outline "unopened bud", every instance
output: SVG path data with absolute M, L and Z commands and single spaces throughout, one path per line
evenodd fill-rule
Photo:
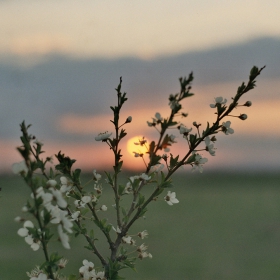
M 131 116 L 127 117 L 125 124 L 126 123 L 130 123 L 132 121 L 132 117 Z
M 107 206 L 106 205 L 102 205 L 100 208 L 101 211 L 107 211 Z
M 252 106 L 252 102 L 250 101 L 248 101 L 243 105 L 248 107 Z
M 211 137 L 210 141 L 211 140 L 213 142 L 217 141 L 216 137 L 215 136 Z
M 238 117 L 242 120 L 246 120 L 247 119 L 247 115 L 246 114 L 242 114 Z
M 163 160 L 166 161 L 167 161 L 168 156 L 165 154 L 163 154 L 162 157 Z

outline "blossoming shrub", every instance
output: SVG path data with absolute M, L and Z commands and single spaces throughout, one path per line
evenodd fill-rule
M 116 90 L 117 94 L 117 106 L 112 106 L 114 133 L 107 131 L 96 136 L 94 140 L 103 142 L 108 145 L 114 156 L 114 164 L 112 172 L 104 172 L 105 181 L 97 171 L 93 169 L 92 180 L 85 184 L 81 182 L 81 169 L 73 169 L 74 160 L 60 152 L 56 156 L 58 163 L 53 167 L 47 168 L 47 164 L 52 162 L 51 157 L 41 158 L 43 144 L 28 132 L 30 125 L 26 126 L 24 120 L 20 125 L 22 134 L 21 138 L 22 146 L 17 148 L 23 158 L 22 162 L 14 164 L 12 168 L 15 173 L 20 174 L 30 189 L 31 197 L 23 207 L 24 217 L 16 217 L 16 221 L 24 223 L 17 232 L 34 251 L 42 250 L 46 261 L 36 267 L 26 275 L 32 280 L 85 279 L 108 279 L 112 280 L 123 279 L 120 275 L 120 270 L 126 268 L 134 268 L 137 258 L 141 260 L 152 256 L 143 240 L 149 236 L 146 229 L 135 234 L 131 230 L 132 225 L 147 212 L 149 204 L 162 199 L 170 206 L 179 203 L 175 192 L 168 190 L 172 185 L 171 176 L 182 166 L 189 165 L 192 171 L 202 172 L 204 164 L 209 160 L 200 153 L 204 151 L 212 156 L 216 153 L 215 143 L 217 133 L 234 134 L 229 117 L 236 117 L 244 121 L 248 116 L 242 112 L 239 116 L 232 115 L 232 110 L 243 106 L 248 107 L 252 105 L 251 101 L 240 102 L 240 98 L 247 92 L 255 87 L 255 80 L 264 68 L 253 67 L 250 73 L 248 84 L 242 83 L 236 94 L 227 106 L 227 100 L 222 97 L 216 97 L 210 107 L 215 110 L 216 119 L 213 124 L 207 123 L 202 130 L 202 125 L 193 121 L 192 126 L 187 126 L 177 120 L 178 116 L 187 117 L 186 113 L 182 112 L 182 101 L 194 94 L 190 92 L 193 78 L 192 72 L 187 78 L 180 78 L 180 92 L 169 96 L 170 115 L 165 117 L 158 113 L 147 124 L 158 131 L 159 138 L 148 144 L 144 137 L 134 144 L 146 147 L 146 153 L 135 152 L 135 157 L 142 158 L 145 165 L 145 172 L 128 178 L 125 185 L 118 183 L 123 164 L 120 143 L 126 135 L 124 126 L 132 122 L 132 116 L 127 117 L 124 122 L 120 124 L 120 112 L 127 99 L 126 94 L 121 92 L 122 78 Z M 49 252 L 49 243 L 55 241 L 57 235 L 64 248 L 71 249 L 69 235 L 82 236 L 87 243 L 86 249 L 90 250 L 93 254 L 92 260 L 83 260 L 82 265 L 77 273 L 66 277 L 61 271 L 66 265 L 68 261 L 54 252 Z M 177 136 L 184 138 L 186 142 L 185 154 L 175 156 L 170 152 Z M 101 203 L 104 181 L 106 186 L 112 189 L 114 200 L 111 207 Z M 101 253 L 95 233 L 98 229 L 102 233 L 108 245 L 108 255 Z M 115 218 L 114 224 L 110 224 L 107 219 L 102 219 L 100 213 L 113 210 Z M 174 135 L 169 133 L 169 128 L 178 128 L 178 134 Z M 125 196 L 129 201 L 129 205 L 122 203 Z M 99 267 L 94 266 L 93 259 L 95 263 L 99 261 Z M 86 220 L 91 223 L 89 228 Z

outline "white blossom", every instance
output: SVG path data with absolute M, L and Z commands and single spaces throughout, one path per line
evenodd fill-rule
M 47 186 L 52 187 L 54 187 L 52 188 L 56 187 L 57 183 L 56 180 L 51 179 L 46 182 Z
M 63 193 L 68 192 L 72 189 L 73 185 L 73 184 L 69 179 L 64 176 L 63 175 L 60 179 L 61 185 L 60 191 Z
M 88 261 L 89 260 L 83 260 L 83 265 L 84 266 L 80 267 L 79 272 L 80 274 L 83 278 L 85 280 L 95 279 L 94 277 L 96 276 L 94 268 L 94 264 L 93 263 Z
M 134 245 L 135 243 L 135 242 L 132 238 L 131 236 L 124 236 L 123 238 L 122 236 L 122 241 L 127 244 Z
M 176 137 L 176 136 L 172 134 L 170 135 L 169 136 L 169 141 L 168 142 L 169 144 L 176 143 L 175 139 Z
M 92 201 L 92 198 L 89 196 L 83 196 L 81 199 L 82 202 L 86 204 L 87 203 L 88 203 Z
M 95 278 L 92 280 L 106 280 L 105 273 L 104 271 L 99 271 L 101 272 L 97 272 Z
M 163 121 L 163 118 L 162 118 L 160 113 L 157 112 L 155 115 L 156 120 L 159 122 Z
M 22 161 L 18 163 L 14 163 L 12 166 L 12 170 L 14 174 L 25 175 L 28 173 L 28 168 L 25 162 L 26 161 Z
M 142 252 L 138 254 L 138 258 L 143 259 L 144 258 L 148 258 L 146 257 L 152 258 L 152 255 L 150 253 L 146 252 Z
M 151 179 L 151 176 L 146 175 L 148 174 L 143 173 L 138 177 L 141 179 L 145 181 L 147 181 Z
M 116 229 L 113 225 L 112 228 L 116 233 L 121 233 L 121 229 L 117 226 L 117 227 Z
M 159 163 L 157 164 L 152 166 L 151 168 L 151 172 L 159 172 L 164 168 L 164 164 Z
M 176 197 L 176 193 L 174 192 L 168 191 L 167 195 L 164 197 L 164 199 L 167 203 L 168 204 L 171 206 L 176 203 L 179 203 L 179 201 Z
M 138 258 L 142 259 L 147 257 L 152 258 L 152 255 L 151 254 L 147 252 L 148 246 L 147 247 L 144 243 L 142 244 L 138 247 L 137 248 L 138 253 L 139 251 Z
M 47 278 L 47 275 L 42 272 L 39 274 L 37 274 L 39 275 L 35 277 L 35 276 L 29 279 L 32 280 L 53 280 L 49 278 Z
M 234 132 L 234 131 L 231 127 L 230 129 L 231 122 L 229 121 L 225 122 L 223 122 L 222 125 L 222 130 L 226 135 L 231 134 L 235 133 Z
M 93 180 L 98 181 L 100 180 L 102 176 L 95 171 L 97 170 L 93 170 Z
M 174 110 L 181 107 L 181 106 L 178 101 L 177 99 L 176 101 L 176 96 L 175 96 L 171 94 L 169 98 L 169 105 L 172 110 Z
M 222 104 L 220 105 L 226 104 L 227 100 L 228 99 L 223 99 L 223 97 L 216 97 L 215 99 L 215 103 L 214 104 L 210 104 L 211 109 L 212 108 L 214 108 L 218 105 L 216 104 Z
M 187 139 L 187 136 L 190 131 L 191 133 L 192 128 L 188 129 L 185 125 L 181 124 L 179 128 L 180 134 L 183 134 L 184 135 L 183 138 Z
M 139 252 L 143 252 L 147 250 L 148 248 L 148 246 L 143 243 L 142 245 L 141 243 L 141 245 L 137 247 L 137 251 Z
M 135 179 L 134 177 L 130 177 L 129 179 L 130 179 L 127 183 L 125 187 L 124 192 L 127 194 L 129 194 L 133 192 L 132 183 L 133 183 Z
M 206 158 L 202 158 L 202 156 L 198 154 L 196 154 L 195 157 L 195 162 L 194 160 L 193 165 L 192 172 L 196 170 L 197 168 L 201 174 L 203 171 L 203 167 L 201 166 L 209 160 Z
M 29 232 L 28 228 L 34 228 L 34 224 L 30 221 L 28 220 L 24 222 L 23 228 L 20 228 L 17 233 L 18 233 L 18 235 L 25 238 L 26 243 L 30 245 L 33 250 L 36 251 L 40 248 L 40 240 L 34 239 L 32 235 Z
M 71 214 L 71 218 L 70 221 L 78 221 L 80 215 L 80 211 L 77 211 Z
M 14 218 L 14 221 L 17 222 L 23 221 L 23 219 L 19 216 L 18 216 Z
M 107 211 L 107 206 L 106 205 L 102 205 L 100 208 L 101 211 Z
M 28 220 L 24 222 L 23 228 L 20 228 L 17 233 L 18 233 L 19 236 L 24 237 L 28 235 L 29 234 L 29 230 L 26 228 L 30 227 L 28 228 L 34 228 L 34 224 L 30 221 Z
M 103 189 L 101 184 L 95 184 L 94 187 L 95 191 L 96 189 L 97 194 L 102 194 L 102 191 Z
M 91 202 L 92 201 L 96 202 L 97 200 L 97 199 L 94 195 L 93 197 L 89 196 L 84 196 L 80 199 L 82 200 L 78 200 L 74 201 L 75 206 L 78 208 L 84 208 L 86 204 Z
M 58 230 L 59 238 L 64 248 L 69 249 L 70 249 L 69 238 L 69 236 L 67 234 L 63 232 L 62 225 L 59 224 L 58 226 Z
M 164 150 L 164 152 L 170 152 L 170 148 L 169 147 L 165 147 Z
M 143 231 L 138 233 L 137 236 L 141 238 L 142 239 L 143 239 L 148 236 L 148 234 L 147 230 L 145 230 Z
M 211 143 L 210 137 L 208 135 L 205 139 L 206 149 L 212 156 L 215 156 L 215 150 L 214 145 L 215 144 Z
M 163 121 L 163 118 L 162 118 L 160 113 L 156 112 L 158 113 L 155 113 L 155 118 L 151 118 L 153 119 L 153 122 L 151 122 L 147 121 L 148 126 L 153 127 L 151 126 L 155 126 Z
M 67 207 L 67 203 L 64 199 L 62 195 L 62 192 L 58 190 L 51 188 L 50 189 L 54 197 L 56 202 L 57 202 L 58 206 L 62 208 L 66 208 Z
M 68 263 L 68 260 L 63 258 L 62 258 L 59 260 L 58 267 L 61 269 L 65 268 L 67 263 Z
M 106 131 L 106 132 L 98 134 L 99 135 L 95 137 L 95 140 L 98 141 L 106 141 L 112 134 L 113 133 L 108 133 L 108 131 Z
M 33 251 L 37 251 L 40 247 L 40 245 L 41 241 L 36 239 L 34 239 L 32 235 L 27 235 L 25 238 L 26 243 L 30 245 L 33 250 Z

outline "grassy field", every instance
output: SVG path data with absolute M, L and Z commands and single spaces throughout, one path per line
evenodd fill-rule
M 145 240 L 154 258 L 138 261 L 136 274 L 133 270 L 123 271 L 123 275 L 128 279 L 138 280 L 142 279 L 153 280 L 157 279 L 222 280 L 240 279 L 253 280 L 270 280 L 280 279 L 280 175 L 272 174 L 216 174 L 187 174 L 174 177 L 175 190 L 180 203 L 171 207 L 163 201 L 153 202 L 146 215 L 146 219 L 141 220 L 138 225 L 132 228 L 132 232 L 147 229 L 149 233 L 149 238 Z M 0 276 L 0 280 L 28 279 L 25 272 L 30 270 L 42 260 L 42 251 L 33 252 L 21 237 L 17 236 L 16 231 L 22 226 L 13 221 L 14 217 L 22 214 L 21 209 L 30 193 L 18 177 L 0 177 L 1 196 L 0 201 Z M 83 239 L 79 237 L 79 244 L 73 245 L 70 251 L 62 249 L 58 242 L 53 244 L 53 248 L 71 259 L 67 272 L 77 273 L 82 261 L 85 257 L 99 265 L 93 254 L 81 248 L 86 244 Z M 108 201 L 108 206 L 114 204 Z M 106 250 L 106 246 L 101 250 Z

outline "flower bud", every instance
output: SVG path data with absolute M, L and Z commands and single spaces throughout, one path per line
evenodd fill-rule
M 242 106 L 246 106 L 249 107 L 253 104 L 252 103 L 251 101 L 246 101 L 246 103 Z
M 246 120 L 247 119 L 247 115 L 246 114 L 242 114 L 238 117 L 242 120 Z
M 166 161 L 167 161 L 168 156 L 165 154 L 163 154 L 162 157 L 163 160 Z
M 131 116 L 127 117 L 125 124 L 126 123 L 130 123 L 132 121 L 132 117 Z
M 215 136 L 211 137 L 210 141 L 211 140 L 213 142 L 217 141 L 216 137 Z
M 101 211 L 107 211 L 107 206 L 106 205 L 102 205 L 100 208 Z
M 56 180 L 51 179 L 49 180 L 48 180 L 46 184 L 48 188 L 49 187 L 54 187 L 52 188 L 56 187 L 57 183 Z

